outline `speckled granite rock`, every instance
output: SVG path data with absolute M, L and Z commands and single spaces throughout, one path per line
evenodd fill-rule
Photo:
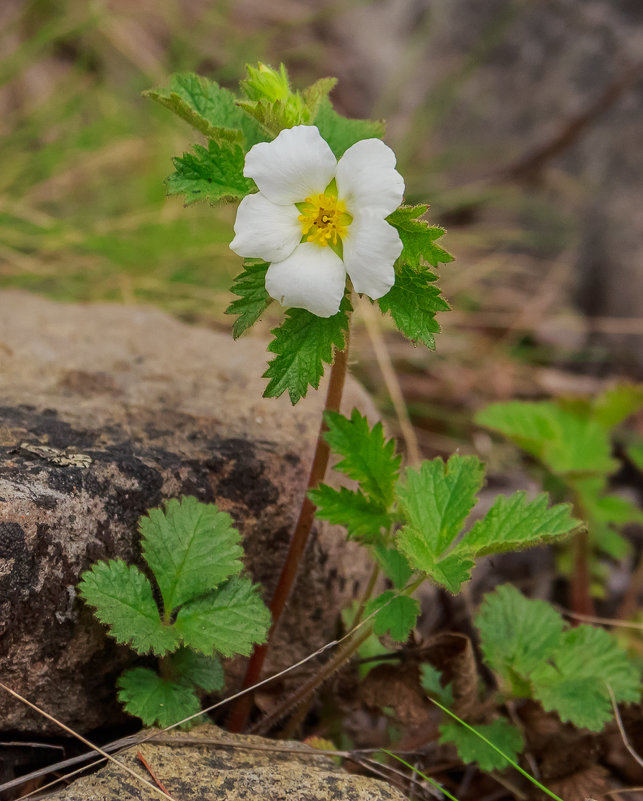
M 205 725 L 186 735 L 180 733 L 172 736 L 177 740 L 184 736 L 214 739 L 231 745 L 227 746 L 216 744 L 167 745 L 149 742 L 140 747 L 141 752 L 159 780 L 171 796 L 182 801 L 218 801 L 331 801 L 404 801 L 405 796 L 384 782 L 361 776 L 346 773 L 325 756 L 299 756 L 310 749 L 298 742 L 271 741 L 260 737 L 229 734 L 213 726 Z M 93 775 L 79 779 L 66 788 L 49 796 L 56 801 L 118 801 L 132 797 L 145 801 L 157 801 L 160 796 L 111 763 Z M 139 774 L 146 775 L 133 750 L 115 756 Z M 291 748 L 290 752 L 263 750 L 275 746 L 280 749 Z
M 159 505 L 164 498 L 186 494 L 217 504 L 232 515 L 244 538 L 249 570 L 266 588 L 266 597 L 273 589 L 305 487 L 325 388 L 293 408 L 286 398 L 262 400 L 265 342 L 247 337 L 236 343 L 227 335 L 184 325 L 159 311 L 146 308 L 62 305 L 22 293 L 0 293 L 0 645 L 0 672 L 4 682 L 83 732 L 119 719 L 120 711 L 114 699 L 114 681 L 131 655 L 108 639 L 74 594 L 79 574 L 100 558 L 138 559 L 137 518 L 148 508 Z M 270 667 L 281 669 L 333 638 L 336 613 L 359 588 L 368 568 L 365 556 L 355 544 L 347 544 L 338 529 L 318 527 L 306 553 L 305 574 L 282 623 Z M 2 693 L 0 697 L 2 728 L 51 732 L 51 725 Z M 366 395 L 354 382 L 348 382 L 346 403 L 373 412 Z

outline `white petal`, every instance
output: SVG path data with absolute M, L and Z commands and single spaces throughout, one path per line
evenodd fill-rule
M 244 175 L 253 179 L 262 193 L 273 202 L 279 204 L 289 204 L 303 201 L 312 194 L 322 192 L 334 177 L 337 161 L 329 146 L 321 136 L 316 126 L 299 126 L 282 130 L 272 142 L 255 144 L 248 153 L 245 160 Z
M 229 247 L 239 255 L 246 258 L 260 258 L 269 262 L 282 260 L 292 253 L 302 238 L 302 228 L 298 220 L 299 210 L 293 205 L 278 205 L 270 201 L 261 193 L 246 195 L 239 205 L 234 226 L 235 236 Z
M 337 167 L 336 178 L 339 197 L 347 203 L 348 210 L 354 215 L 366 209 L 376 212 L 385 217 L 396 209 L 402 202 L 404 190 L 404 181 L 401 175 L 395 170 L 396 160 L 395 154 L 385 143 L 378 139 L 369 139 L 359 141 L 348 149 L 340 159 Z
M 266 289 L 271 297 L 287 307 L 303 308 L 320 317 L 329 317 L 337 313 L 344 293 L 346 281 L 346 272 L 342 260 L 328 247 L 322 247 L 310 242 L 304 242 L 298 246 L 290 256 L 281 262 L 271 264 L 266 275 Z
M 379 215 L 367 211 L 356 216 L 348 229 L 348 235 L 343 238 L 343 253 L 345 267 L 356 291 L 367 295 L 373 299 L 378 299 L 387 293 L 395 281 L 394 263 L 401 253 L 403 247 L 398 232 Z

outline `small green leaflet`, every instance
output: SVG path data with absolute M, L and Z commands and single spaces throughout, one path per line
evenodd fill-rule
M 264 393 L 264 397 L 278 397 L 287 390 L 293 406 L 306 395 L 309 386 L 317 389 L 324 370 L 324 363 L 331 364 L 333 357 L 333 346 L 340 350 L 345 347 L 345 332 L 348 328 L 348 315 L 349 303 L 345 298 L 338 313 L 328 318 L 321 318 L 303 309 L 292 308 L 287 311 L 285 319 L 281 326 L 272 331 L 274 338 L 268 347 L 269 352 L 276 353 L 263 377 L 270 379 Z
M 614 637 L 602 629 L 586 625 L 565 629 L 562 617 L 545 601 L 527 599 L 513 587 L 505 585 L 485 597 L 475 621 L 481 637 L 481 647 L 485 660 L 508 684 L 514 694 L 538 699 L 547 711 L 556 711 L 563 722 L 569 721 L 578 726 L 598 731 L 613 717 L 607 684 L 611 687 L 617 702 L 638 702 L 641 690 L 639 670 L 620 647 Z
M 406 469 L 406 482 L 397 487 L 397 496 L 406 521 L 397 536 L 396 546 L 405 555 L 413 569 L 421 571 L 453 593 L 458 592 L 462 584 L 469 579 L 475 558 L 488 554 L 529 547 L 556 540 L 570 533 L 579 523 L 570 516 L 570 506 L 563 504 L 547 508 L 548 497 L 545 493 L 527 503 L 525 492 L 520 491 L 509 497 L 499 496 L 487 515 L 458 539 L 461 528 L 474 505 L 484 477 L 484 465 L 475 457 L 454 455 L 446 464 L 440 459 L 424 462 L 419 470 Z
M 124 705 L 127 712 L 142 719 L 145 726 L 157 725 L 162 728 L 171 726 L 199 712 L 201 707 L 193 689 L 185 684 L 165 680 L 150 669 L 139 667 L 127 671 L 122 674 L 117 683 L 119 689 L 118 698 Z
M 486 516 L 475 523 L 463 542 L 467 549 L 477 557 L 489 554 L 517 550 L 558 540 L 569 534 L 581 524 L 571 516 L 571 506 L 567 504 L 559 504 L 548 508 L 549 496 L 544 492 L 529 502 L 525 491 L 518 491 L 509 497 L 499 495 Z
M 406 518 L 407 524 L 398 539 L 398 547 L 404 552 L 403 544 L 407 538 L 404 531 L 414 530 L 421 533 L 433 555 L 441 555 L 456 538 L 475 503 L 477 494 L 484 482 L 484 466 L 477 457 L 453 455 L 446 464 L 440 458 L 423 462 L 419 470 L 408 468 L 405 474 L 405 483 L 397 487 L 397 496 Z
M 215 649 L 224 656 L 231 656 L 236 654 L 249 655 L 254 644 L 265 642 L 270 621 L 270 614 L 259 594 L 257 586 L 247 579 L 234 577 L 219 590 L 185 604 L 179 611 L 174 625 L 186 646 L 210 656 Z
M 440 743 L 454 743 L 460 757 L 464 763 L 476 763 L 480 769 L 485 771 L 504 770 L 509 767 L 508 761 L 481 738 L 481 736 L 488 740 L 507 756 L 508 760 L 516 761 L 524 747 L 524 739 L 520 731 L 504 718 L 498 718 L 491 723 L 474 726 L 475 732 L 464 727 L 455 720 L 449 720 L 440 725 Z
M 398 478 L 401 456 L 395 454 L 395 444 L 393 439 L 386 440 L 381 422 L 376 423 L 371 430 L 366 418 L 356 409 L 352 409 L 350 419 L 336 412 L 326 412 L 324 417 L 327 428 L 324 438 L 334 453 L 344 457 L 334 469 L 359 482 L 361 490 L 385 511 L 393 502 L 395 484 Z
M 338 114 L 327 97 L 322 97 L 319 102 L 318 109 L 313 123 L 318 129 L 322 137 L 329 145 L 335 156 L 339 159 L 350 146 L 363 139 L 374 138 L 381 138 L 384 134 L 384 126 L 382 122 L 378 121 L 351 119 L 346 118 Z
M 121 644 L 129 645 L 140 654 L 151 652 L 161 656 L 175 649 L 179 643 L 177 635 L 173 628 L 162 623 L 149 580 L 135 566 L 131 566 L 122 561 L 111 560 L 107 562 L 99 562 L 81 576 L 78 592 L 86 602 L 95 608 L 96 617 L 109 628 L 109 634 Z
M 442 685 L 442 672 L 429 663 L 424 663 L 420 665 L 420 682 L 422 687 L 429 696 L 436 699 L 447 706 L 451 706 L 454 702 L 452 687 L 451 682 L 444 686 Z
M 637 702 L 641 694 L 641 676 L 634 663 L 620 647 L 614 637 L 604 630 L 586 624 L 565 631 L 557 649 L 532 675 L 534 697 L 540 701 L 546 711 L 556 711 L 563 722 L 569 721 L 577 726 L 599 731 L 612 719 L 613 713 L 607 685 L 611 686 L 616 702 Z
M 379 543 L 375 548 L 374 555 L 383 571 L 386 576 L 392 581 L 394 586 L 399 589 L 405 587 L 413 572 L 405 556 L 394 548 L 389 548 Z
M 217 83 L 206 78 L 187 72 L 171 76 L 169 88 L 158 88 L 145 91 L 144 95 L 172 111 L 210 139 L 222 144 L 227 143 L 245 144 L 246 150 L 255 144 L 268 139 L 259 125 L 238 107 L 233 93 L 221 87 Z
M 369 499 L 359 490 L 355 491 L 349 490 L 344 487 L 337 490 L 323 484 L 316 489 L 309 492 L 309 497 L 317 508 L 316 517 L 346 527 L 348 534 L 348 538 L 364 543 L 376 542 L 380 540 L 382 535 L 382 530 L 388 530 L 392 523 L 391 517 L 381 505 Z
M 241 199 L 254 189 L 254 182 L 243 175 L 245 157 L 243 149 L 239 145 L 225 143 L 221 145 L 210 139 L 207 149 L 197 143 L 193 148 L 195 153 L 184 153 L 182 157 L 173 158 L 173 163 L 176 171 L 166 179 L 169 195 L 184 195 L 186 206 L 202 200 L 214 203 Z
M 244 266 L 244 271 L 235 278 L 231 291 L 240 297 L 230 304 L 225 313 L 239 315 L 233 325 L 233 338 L 236 339 L 260 318 L 272 301 L 265 288 L 265 278 L 269 264 L 265 262 L 245 261 Z
M 406 642 L 412 629 L 416 624 L 420 609 L 419 603 L 417 600 L 404 595 L 399 595 L 394 591 L 389 590 L 381 594 L 366 605 L 365 612 L 367 616 L 378 610 L 374 618 L 373 627 L 374 633 L 380 636 L 384 635 L 388 632 L 393 640 L 401 643 Z
M 592 416 L 603 426 L 609 429 L 613 428 L 635 413 L 643 408 L 643 384 L 621 384 L 606 390 L 593 400 L 591 404 Z
M 215 505 L 199 503 L 195 497 L 185 497 L 180 501 L 172 499 L 167 502 L 164 510 L 153 509 L 139 520 L 139 528 L 142 536 L 143 556 L 154 574 L 162 594 L 167 618 L 180 605 L 216 587 L 231 576 L 240 573 L 243 566 L 240 560 L 243 555 L 239 533 L 232 526 L 232 518 L 226 513 L 219 511 Z
M 220 659 L 216 656 L 207 656 L 187 648 L 181 648 L 168 658 L 172 671 L 180 680 L 192 683 L 206 692 L 213 692 L 222 689 L 224 685 L 224 674 Z
M 560 642 L 564 625 L 563 619 L 547 602 L 540 600 L 529 600 L 510 584 L 499 586 L 493 593 L 486 594 L 474 622 L 480 633 L 482 653 L 486 662 L 512 689 L 515 694 L 520 694 L 514 684 L 516 677 L 528 678 L 541 664 L 544 656 L 552 654 Z
M 643 472 L 643 443 L 637 443 L 630 446 L 627 450 L 627 455 L 628 457 L 639 471 Z
M 432 283 L 438 278 L 431 272 L 417 272 L 407 264 L 402 264 L 397 272 L 394 285 L 378 302 L 382 313 L 389 312 L 398 330 L 406 337 L 414 342 L 419 341 L 431 350 L 435 349 L 434 333 L 441 331 L 435 316 L 437 312 L 450 310 L 450 305 L 441 297 L 439 288 Z
M 399 259 L 399 264 L 406 264 L 415 271 L 423 271 L 423 261 L 434 267 L 441 263 L 445 264 L 453 261 L 453 256 L 434 242 L 446 233 L 440 226 L 431 226 L 425 221 L 420 219 L 428 209 L 428 205 L 418 205 L 416 206 L 401 206 L 387 217 L 387 221 L 397 229 L 403 244 L 403 250 Z

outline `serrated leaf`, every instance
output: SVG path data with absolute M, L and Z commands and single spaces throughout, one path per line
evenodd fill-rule
M 432 283 L 437 277 L 428 271 L 420 273 L 414 271 L 410 266 L 403 264 L 397 273 L 393 287 L 378 302 L 382 313 L 389 312 L 398 330 L 410 340 L 421 342 L 430 349 L 435 349 L 435 339 L 433 334 L 441 330 L 435 316 L 437 312 L 450 310 L 448 303 L 441 297 L 439 288 Z
M 452 255 L 435 243 L 446 232 L 440 226 L 431 226 L 424 220 L 420 219 L 428 209 L 428 205 L 418 205 L 416 206 L 401 206 L 387 217 L 387 221 L 398 230 L 403 245 L 403 249 L 398 261 L 399 264 L 406 264 L 415 271 L 420 270 L 424 261 L 434 267 L 441 263 L 448 263 L 454 260 Z
M 162 678 L 150 669 L 140 667 L 125 671 L 116 684 L 119 688 L 118 697 L 128 713 L 141 719 L 146 727 L 157 725 L 162 728 L 171 726 L 200 711 L 201 705 L 193 690 L 185 684 L 168 681 Z
M 182 157 L 177 157 L 172 160 L 176 171 L 166 179 L 169 196 L 184 195 L 186 206 L 202 200 L 212 203 L 241 199 L 254 189 L 254 182 L 243 175 L 245 157 L 243 149 L 239 145 L 226 143 L 220 144 L 210 139 L 207 149 L 197 144 L 193 146 L 194 153 L 184 153 Z
M 274 338 L 268 347 L 269 351 L 276 354 L 270 363 L 263 377 L 270 379 L 264 393 L 264 397 L 278 397 L 287 390 L 293 405 L 306 396 L 309 386 L 317 389 L 324 370 L 324 364 L 331 364 L 333 357 L 333 346 L 340 350 L 345 347 L 345 333 L 348 329 L 348 303 L 345 298 L 338 313 L 328 318 L 321 318 L 303 309 L 289 309 L 282 325 L 271 332 Z
M 543 660 L 555 651 L 562 637 L 564 623 L 562 617 L 545 601 L 528 599 L 511 585 L 502 585 L 493 592 L 486 594 L 474 622 L 480 633 L 482 654 L 490 667 L 512 687 L 517 676 L 528 679 L 532 672 L 539 668 Z
M 446 721 L 440 725 L 440 743 L 453 743 L 456 747 L 458 754 L 464 763 L 476 763 L 480 769 L 485 771 L 504 770 L 510 766 L 508 761 L 483 740 L 481 736 L 492 743 L 510 759 L 515 762 L 522 751 L 525 743 L 521 732 L 504 718 L 499 718 L 488 724 L 481 724 L 474 726 L 475 732 L 452 720 Z
M 484 466 L 477 457 L 453 455 L 446 463 L 440 458 L 423 462 L 419 470 L 407 468 L 404 483 L 397 486 L 397 496 L 407 521 L 405 530 L 412 529 L 421 534 L 430 550 L 436 557 L 441 555 L 456 538 L 476 501 L 476 497 L 484 482 Z M 402 542 L 405 538 L 401 533 L 397 543 Z
M 376 548 L 374 554 L 384 573 L 393 583 L 394 586 L 399 589 L 405 587 L 413 572 L 405 556 L 395 549 L 386 547 L 380 544 Z
M 388 530 L 392 523 L 391 517 L 381 505 L 369 499 L 359 490 L 353 491 L 343 487 L 337 490 L 323 484 L 316 489 L 309 492 L 309 497 L 317 508 L 316 517 L 346 527 L 348 534 L 348 538 L 365 543 L 371 543 L 379 541 L 382 535 L 382 530 Z
M 362 416 L 357 409 L 353 409 L 350 419 L 336 412 L 326 412 L 324 417 L 327 428 L 324 437 L 334 454 L 341 455 L 343 459 L 335 465 L 334 469 L 359 482 L 360 488 L 369 498 L 386 509 L 393 503 L 394 487 L 398 477 L 401 456 L 395 454 L 395 444 L 393 438 L 386 440 L 381 422 L 376 423 L 371 429 L 366 417 Z
M 620 647 L 614 637 L 602 629 L 587 625 L 582 625 L 565 631 L 557 649 L 532 674 L 534 696 L 541 702 L 546 711 L 556 711 L 563 722 L 570 722 L 577 726 L 599 731 L 613 716 L 611 701 L 607 684 L 611 686 L 616 702 L 637 702 L 641 693 L 641 676 L 634 663 Z
M 339 159 L 350 146 L 363 139 L 376 138 L 382 138 L 384 134 L 384 124 L 380 121 L 349 119 L 337 114 L 328 98 L 321 98 L 313 123 L 319 130 L 322 137 L 329 145 L 335 156 Z
M 632 461 L 639 471 L 643 472 L 643 443 L 638 443 L 630 446 L 627 450 L 627 454 L 628 458 Z
M 173 75 L 167 88 L 155 88 L 142 93 L 146 96 L 172 111 L 207 137 L 221 144 L 227 142 L 245 144 L 247 149 L 253 145 L 268 138 L 257 123 L 245 114 L 236 104 L 236 98 L 231 92 L 221 87 L 215 82 L 204 77 L 185 72 Z
M 420 609 L 419 601 L 404 595 L 399 595 L 394 591 L 386 591 L 368 603 L 365 609 L 365 614 L 369 615 L 378 610 L 373 620 L 373 630 L 379 637 L 389 632 L 391 639 L 397 642 L 406 642 L 411 630 L 416 624 Z
M 238 315 L 233 325 L 233 338 L 237 339 L 245 330 L 254 325 L 271 303 L 272 299 L 265 288 L 265 277 L 269 264 L 265 262 L 257 262 L 247 261 L 244 265 L 244 270 L 234 280 L 231 291 L 240 297 L 228 306 L 225 313 Z
M 553 472 L 562 475 L 572 473 L 580 475 L 589 474 L 612 473 L 618 466 L 618 462 L 612 459 L 608 431 L 595 420 L 579 411 L 575 412 L 552 402 L 515 402 L 492 404 L 476 414 L 475 420 L 478 424 L 499 432 L 539 459 Z
M 89 570 L 82 574 L 78 590 L 82 598 L 94 608 L 97 619 L 109 627 L 109 634 L 121 644 L 129 645 L 140 654 L 151 652 L 162 656 L 178 646 L 178 638 L 173 628 L 162 623 L 149 580 L 134 566 L 128 565 L 122 560 L 99 561 Z
M 270 614 L 259 594 L 257 585 L 244 578 L 233 578 L 217 591 L 185 604 L 179 611 L 174 626 L 186 645 L 209 656 L 216 650 L 224 656 L 231 656 L 235 654 L 250 655 L 253 645 L 265 642 L 270 621 Z
M 529 502 L 525 491 L 519 491 L 508 497 L 500 494 L 484 518 L 476 522 L 469 533 L 465 535 L 460 545 L 461 552 L 468 550 L 476 556 L 522 549 L 552 542 L 570 533 L 581 524 L 571 516 L 571 506 L 567 504 L 560 504 L 548 507 L 549 496 L 543 492 Z
M 243 555 L 239 534 L 232 526 L 232 518 L 212 504 L 201 503 L 192 497 L 184 497 L 180 500 L 172 499 L 167 502 L 164 509 L 152 509 L 139 522 L 144 558 L 154 574 L 162 594 L 166 616 L 182 604 L 216 587 L 230 577 L 239 573 L 243 566 L 240 560 Z
M 193 684 L 207 692 L 213 692 L 221 689 L 224 685 L 224 674 L 220 659 L 215 656 L 209 656 L 194 651 L 188 648 L 181 648 L 169 657 L 172 672 L 182 681 L 186 681 Z

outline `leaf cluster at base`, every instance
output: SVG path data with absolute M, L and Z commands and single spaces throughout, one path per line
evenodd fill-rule
M 153 509 L 139 520 L 144 560 L 154 577 L 164 607 L 159 610 L 151 580 L 138 568 L 118 559 L 97 563 L 80 577 L 79 594 L 95 611 L 96 617 L 108 627 L 110 635 L 121 644 L 128 645 L 140 654 L 152 653 L 162 658 L 162 677 L 147 668 L 136 668 L 123 674 L 119 683 L 120 697 L 129 712 L 142 718 L 147 725 L 157 722 L 166 725 L 193 713 L 199 706 L 193 686 L 209 691 L 222 687 L 222 672 L 217 653 L 227 657 L 236 654 L 248 655 L 253 645 L 265 641 L 270 618 L 256 585 L 238 573 L 242 570 L 240 538 L 229 515 L 218 510 L 215 505 L 199 503 L 195 498 L 185 497 L 181 501 L 170 499 L 163 509 Z

